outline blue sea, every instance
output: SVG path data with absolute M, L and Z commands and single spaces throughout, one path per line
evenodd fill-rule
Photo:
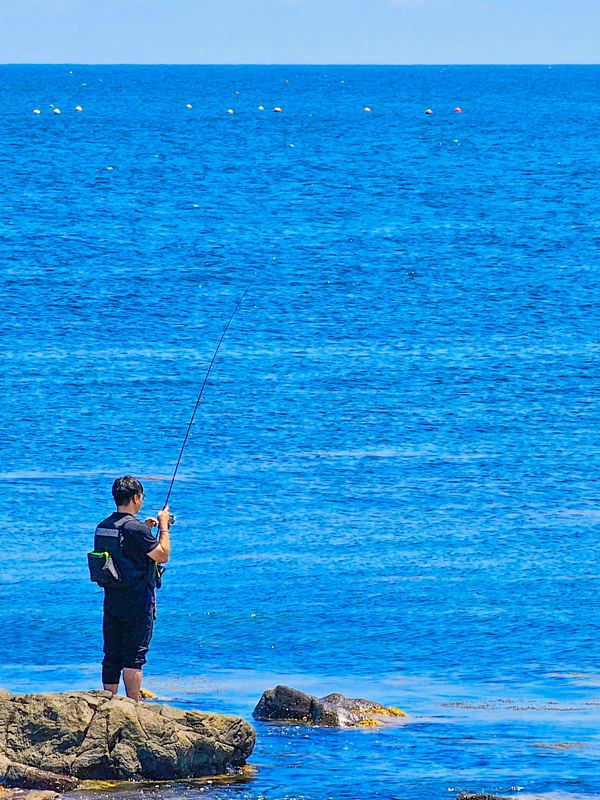
M 143 790 L 153 796 L 213 800 L 442 800 L 463 790 L 562 800 L 600 796 L 600 491 L 600 410 L 598 400 L 600 340 L 600 67 L 120 66 L 0 66 L 1 147 L 0 220 L 0 491 L 0 686 L 16 692 L 100 687 L 102 592 L 89 582 L 86 559 L 96 524 L 112 510 L 111 481 L 127 472 L 143 480 L 149 514 L 161 507 L 200 386 L 228 318 L 249 284 L 209 376 L 172 494 L 172 556 L 158 600 L 158 618 L 144 678 L 146 687 L 174 704 L 241 715 L 248 720 L 262 692 L 282 682 L 319 696 L 335 691 L 398 706 L 410 715 L 402 725 L 338 731 L 258 723 L 252 777 L 239 783 Z

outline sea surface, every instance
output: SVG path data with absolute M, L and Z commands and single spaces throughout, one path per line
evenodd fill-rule
M 263 690 L 284 683 L 320 696 L 336 690 L 400 707 L 410 715 L 405 723 L 377 729 L 335 730 L 258 723 L 253 776 L 239 783 L 143 790 L 146 795 L 213 800 L 442 800 L 463 790 L 558 799 L 600 797 L 600 492 L 600 411 L 598 399 L 600 338 L 600 67 L 90 66 L 0 66 L 0 432 L 0 686 L 16 692 L 98 687 L 100 682 L 102 594 L 88 579 L 86 558 L 96 524 L 112 510 L 111 482 L 125 472 L 141 477 L 147 496 L 141 517 L 161 507 L 200 385 L 228 318 L 248 285 L 210 374 L 172 494 L 172 556 L 158 600 L 158 620 L 145 674 L 145 686 L 176 705 L 242 714 L 248 720 Z

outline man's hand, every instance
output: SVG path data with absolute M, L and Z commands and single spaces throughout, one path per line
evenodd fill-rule
M 170 549 L 169 532 L 169 507 L 166 506 L 157 514 L 159 527 L 159 542 L 155 549 L 146 555 L 157 563 L 166 563 L 169 558 Z
M 158 521 L 156 518 L 152 517 L 148 517 L 145 521 L 145 525 L 152 530 L 152 529 L 158 525 Z
M 159 526 L 161 531 L 168 530 L 169 526 L 169 522 L 170 516 L 169 508 L 170 507 L 166 506 L 157 514 Z

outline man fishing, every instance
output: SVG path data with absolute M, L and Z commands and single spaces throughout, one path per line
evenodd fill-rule
M 127 475 L 117 479 L 113 484 L 112 493 L 118 509 L 96 528 L 94 552 L 87 554 L 91 580 L 105 589 L 103 628 L 104 642 L 104 658 L 102 664 L 102 677 L 104 688 L 116 695 L 122 672 L 127 696 L 138 702 L 141 688 L 142 671 L 152 634 L 155 606 L 155 590 L 160 584 L 161 573 L 157 566 L 168 561 L 170 549 L 169 536 L 169 523 L 170 517 L 168 503 L 181 460 L 204 389 L 223 340 L 238 308 L 256 279 L 255 277 L 242 294 L 230 316 L 212 357 L 194 407 L 173 474 L 164 506 L 155 519 L 151 517 L 141 523 L 135 516 L 140 510 L 144 497 L 143 486 L 136 478 Z M 152 530 L 158 524 L 160 537 L 155 537 Z
M 126 475 L 115 480 L 111 491 L 118 509 L 99 524 L 96 530 L 94 552 L 88 555 L 92 579 L 105 589 L 103 625 L 104 657 L 102 664 L 102 681 L 105 689 L 116 695 L 122 672 L 127 696 L 138 702 L 140 695 L 142 673 L 152 634 L 155 615 L 155 588 L 160 585 L 160 572 L 158 565 L 168 562 L 170 551 L 169 530 L 170 510 L 166 505 L 157 515 L 157 519 L 149 516 L 143 523 L 136 518 L 144 499 L 143 486 L 136 478 Z M 151 530 L 158 525 L 158 538 Z

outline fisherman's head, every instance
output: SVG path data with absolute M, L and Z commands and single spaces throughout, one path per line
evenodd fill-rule
M 144 496 L 143 486 L 134 476 L 126 475 L 115 480 L 112 487 L 112 494 L 118 508 L 123 507 L 128 507 L 135 514 L 141 507 Z

